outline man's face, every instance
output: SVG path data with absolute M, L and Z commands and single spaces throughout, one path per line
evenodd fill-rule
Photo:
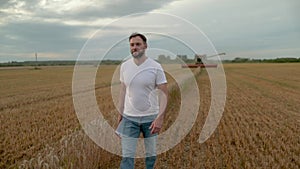
M 131 53 L 134 58 L 139 58 L 143 56 L 145 52 L 146 47 L 147 49 L 147 44 L 143 41 L 141 37 L 137 36 L 130 39 L 130 49 Z

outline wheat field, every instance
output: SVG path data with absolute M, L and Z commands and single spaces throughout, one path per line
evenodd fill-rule
M 158 156 L 156 168 L 240 168 L 300 168 L 300 64 L 223 64 L 226 76 L 227 92 L 225 109 L 220 123 L 214 133 L 205 143 L 199 144 L 198 139 L 209 109 L 211 94 L 209 77 L 204 68 L 201 72 L 194 71 L 201 98 L 201 106 L 194 126 L 185 138 L 172 149 Z M 38 71 L 27 67 L 20 69 L 0 69 L 0 153 L 0 168 L 114 168 L 118 168 L 121 158 L 102 149 L 89 138 L 81 128 L 74 109 L 72 97 L 72 82 L 73 66 L 60 66 L 56 67 L 42 67 Z M 101 111 L 112 127 L 116 127 L 117 115 L 110 92 L 111 78 L 117 66 L 102 65 L 102 70 L 98 72 L 95 84 L 96 97 Z M 167 129 L 175 120 L 178 114 L 178 108 L 181 100 L 178 88 L 173 78 L 168 74 L 170 89 L 170 98 L 163 130 Z M 136 159 L 136 168 L 144 168 L 144 159 Z

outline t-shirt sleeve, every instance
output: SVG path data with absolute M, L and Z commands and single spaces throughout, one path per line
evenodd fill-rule
M 157 85 L 167 83 L 167 80 L 164 72 L 162 67 L 160 65 L 158 69 L 157 69 L 156 84 Z
M 123 64 L 121 64 L 120 69 L 120 82 L 124 82 L 123 68 Z

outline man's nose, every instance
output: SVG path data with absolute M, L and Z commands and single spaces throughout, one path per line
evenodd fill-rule
M 131 46 L 132 49 L 135 50 L 137 49 L 137 45 L 135 45 Z

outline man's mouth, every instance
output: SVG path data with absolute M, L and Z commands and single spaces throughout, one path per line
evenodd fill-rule
M 135 58 L 140 58 L 143 54 L 143 52 L 142 51 L 134 50 L 135 51 L 131 51 L 132 56 Z

